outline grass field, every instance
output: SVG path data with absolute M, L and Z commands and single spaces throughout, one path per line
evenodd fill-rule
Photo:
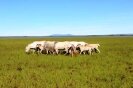
M 69 37 L 65 38 L 66 37 L 62 38 L 0 38 L 0 88 L 133 88 L 133 37 L 79 37 Z M 76 57 L 73 57 L 61 55 L 55 56 L 57 55 L 27 55 L 24 51 L 27 44 L 32 42 L 36 40 L 55 40 L 60 41 L 69 40 L 84 41 L 90 43 L 98 43 L 101 45 L 100 48 L 101 53 L 99 54 L 95 54 L 91 56 L 89 55 L 80 55 Z

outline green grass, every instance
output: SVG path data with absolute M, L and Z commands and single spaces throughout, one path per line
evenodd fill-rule
M 79 37 L 70 37 L 64 38 L 66 37 L 62 38 L 17 38 L 0 38 L 0 88 L 133 88 L 133 37 Z M 53 40 L 60 41 L 69 40 L 84 41 L 90 43 L 98 43 L 101 45 L 100 49 L 101 53 L 99 54 L 95 54 L 91 56 L 87 55 L 80 55 L 76 57 L 73 57 L 61 55 L 55 56 L 57 55 L 32 55 L 34 54 L 29 55 L 25 54 L 24 49 L 25 51 L 25 46 L 29 43 L 30 43 L 36 40 Z

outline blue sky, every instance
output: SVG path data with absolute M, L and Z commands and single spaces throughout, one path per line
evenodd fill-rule
M 31 36 L 31 35 L 35 36 L 39 36 L 55 34 L 66 34 L 83 35 L 112 34 L 122 34 L 133 33 L 133 0 L 0 0 L 0 36 Z

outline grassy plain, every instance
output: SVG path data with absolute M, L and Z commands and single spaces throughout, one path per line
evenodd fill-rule
M 52 37 L 50 38 L 0 38 L 0 88 L 133 88 L 133 37 L 70 37 L 56 38 Z M 95 54 L 91 56 L 87 55 L 80 55 L 76 57 L 73 57 L 61 55 L 55 56 L 57 55 L 27 55 L 24 51 L 27 44 L 32 42 L 36 40 L 51 40 L 64 41 L 68 40 L 83 41 L 90 43 L 98 43 L 101 45 L 100 48 L 101 53 L 99 54 Z

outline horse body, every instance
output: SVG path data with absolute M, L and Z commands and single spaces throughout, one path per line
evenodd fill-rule
M 58 42 L 55 44 L 55 48 L 54 48 L 56 52 L 57 55 L 59 51 L 59 50 L 63 50 L 67 53 L 66 54 L 68 53 L 68 49 L 73 45 L 69 42 L 65 41 L 66 42 Z

